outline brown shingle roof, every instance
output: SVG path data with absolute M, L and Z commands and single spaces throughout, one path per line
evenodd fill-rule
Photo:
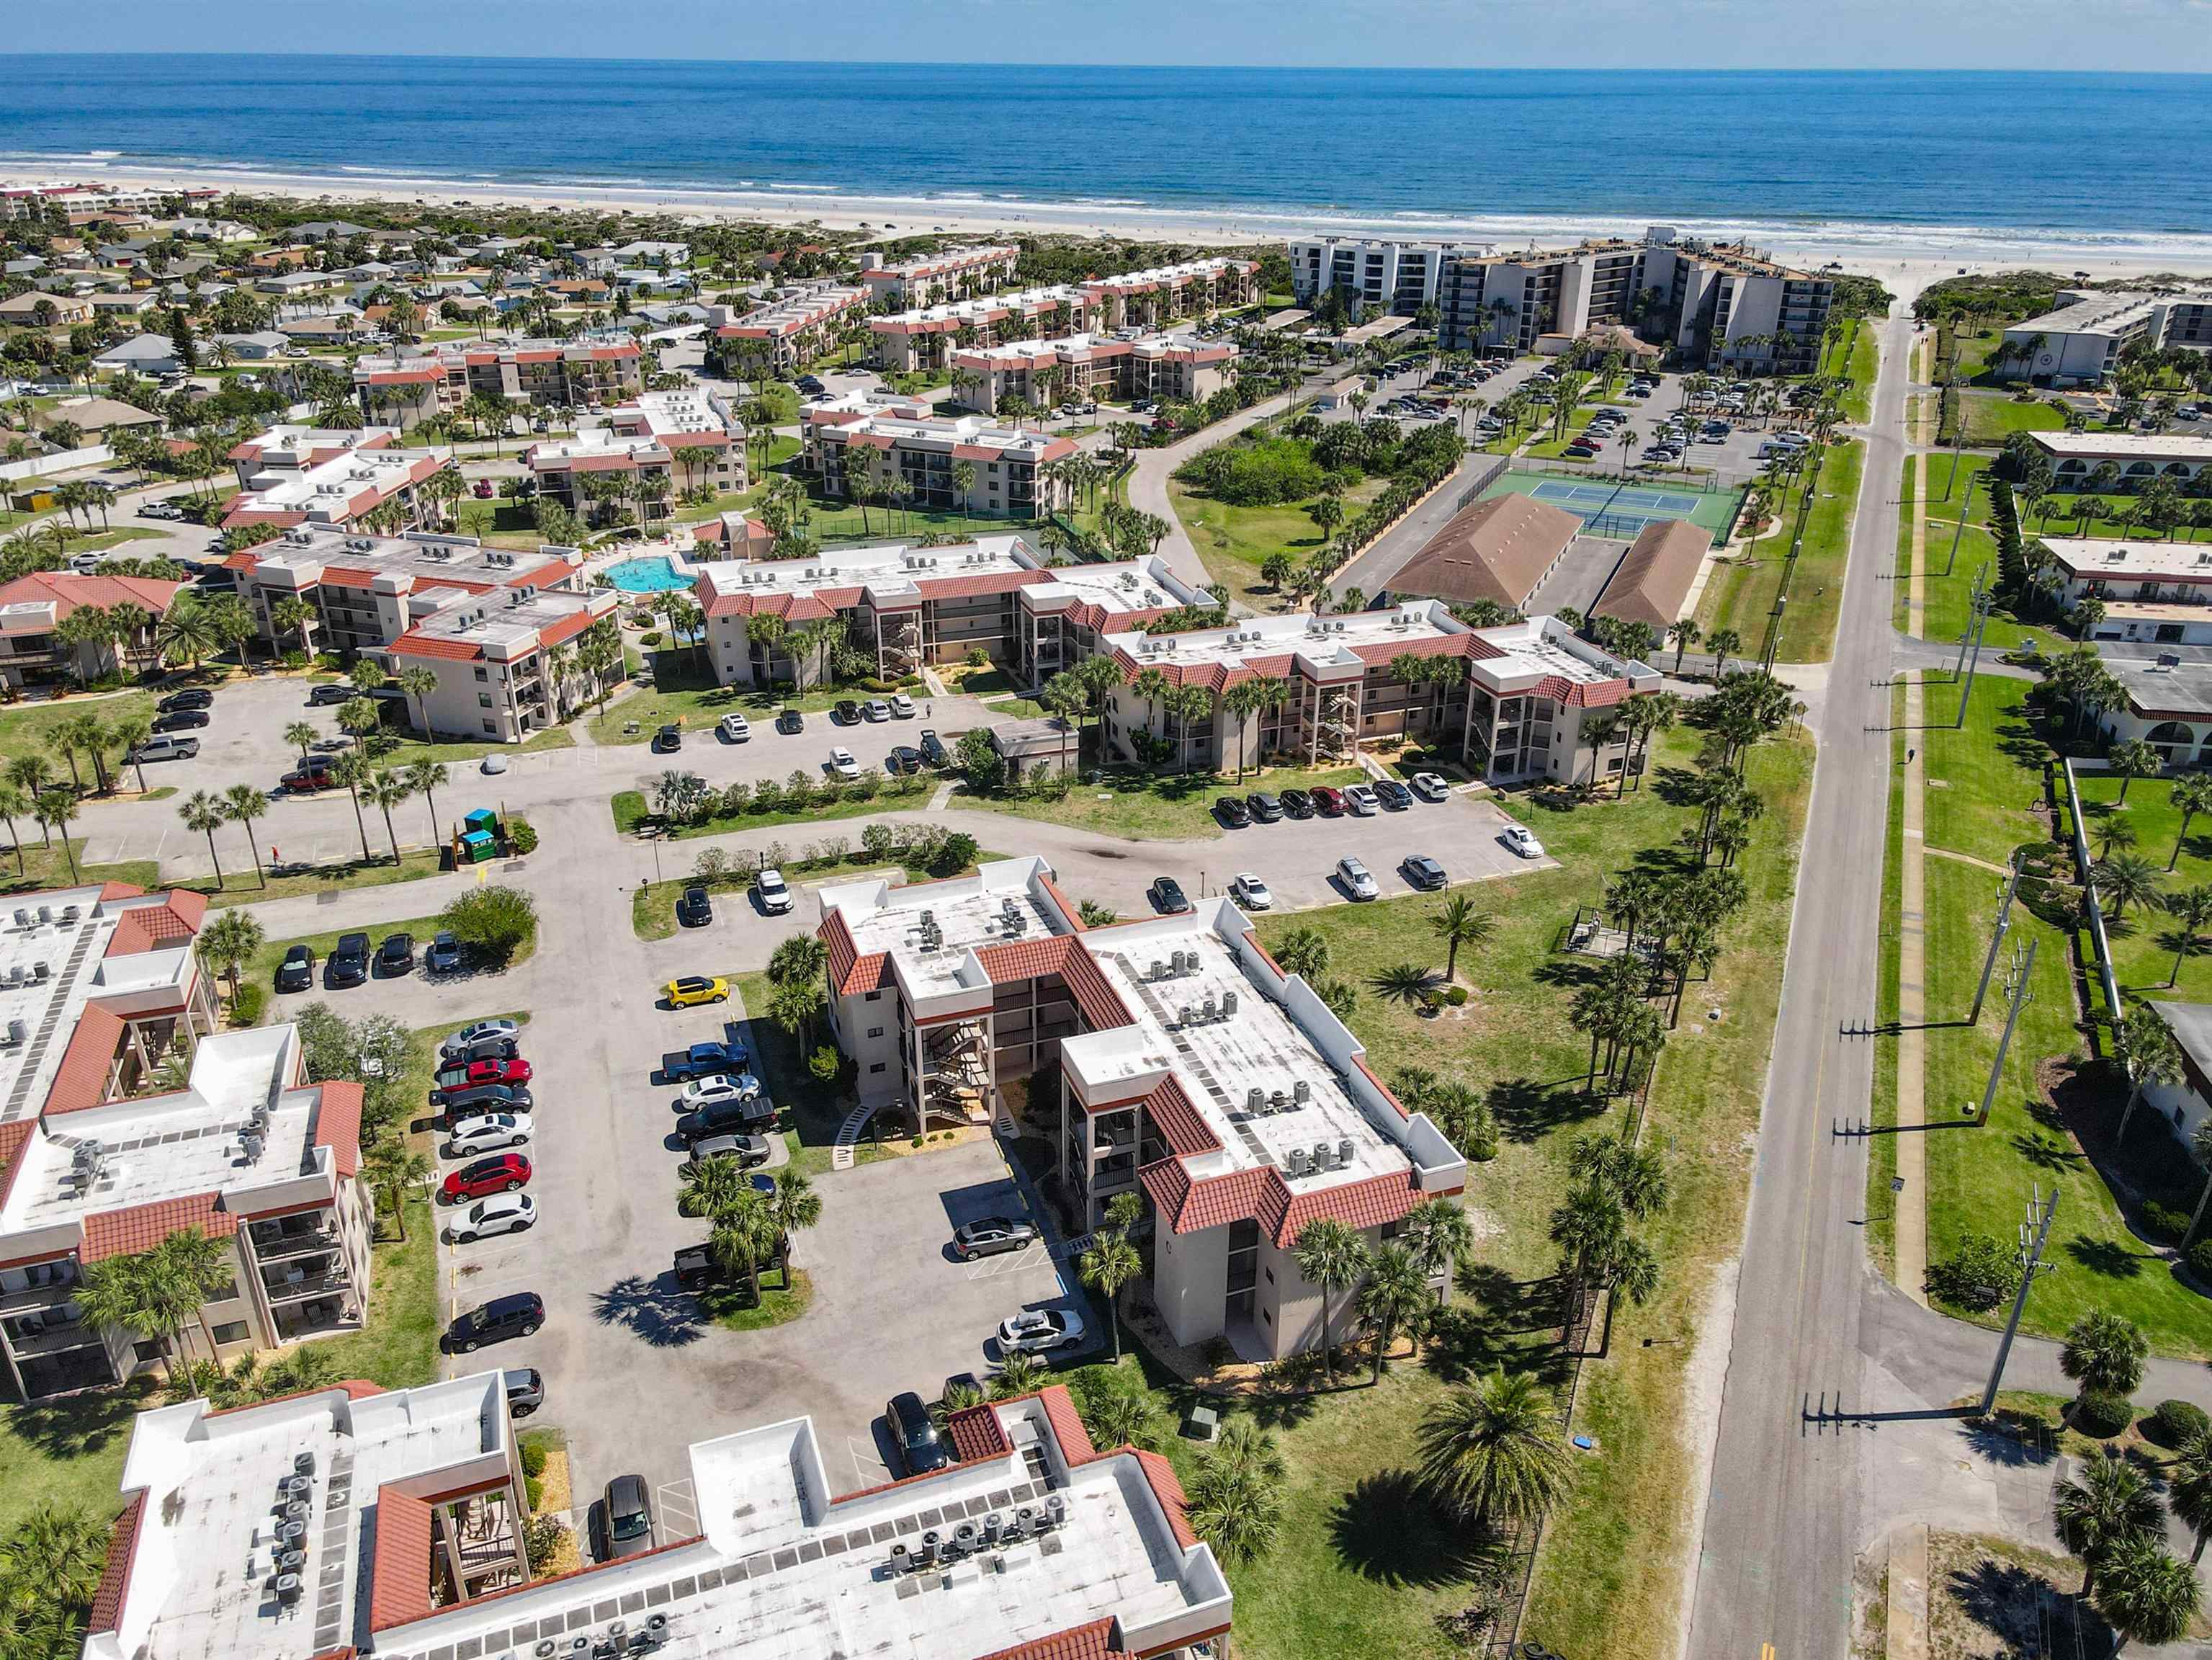
M 1583 526 L 1577 515 L 1529 496 L 1513 492 L 1479 502 L 1454 516 L 1391 580 L 1396 593 L 1432 596 L 1455 604 L 1487 599 L 1519 610 Z
M 1712 543 L 1711 533 L 1686 519 L 1651 523 L 1635 538 L 1592 610 L 1592 615 L 1611 617 L 1626 623 L 1644 623 L 1661 634 L 1680 617 L 1683 602 Z

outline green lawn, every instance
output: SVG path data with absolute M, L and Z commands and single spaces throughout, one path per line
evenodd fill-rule
M 1565 450 L 1586 429 L 1595 413 L 1595 407 L 1584 406 L 1571 411 L 1567 418 L 1565 435 L 1556 438 L 1547 438 L 1532 444 L 1524 453 L 1527 458 L 1534 459 L 1556 459 L 1563 457 Z M 1551 429 L 1547 421 L 1540 429 L 1548 432 Z
M 416 880 L 440 873 L 440 854 L 435 848 L 406 850 L 396 866 L 390 859 L 387 844 L 378 834 L 382 826 L 379 814 L 371 829 L 372 847 L 379 848 L 376 859 L 365 865 L 356 860 L 271 879 L 260 885 L 242 857 L 226 864 L 220 886 L 213 877 L 170 882 L 166 885 L 208 894 L 214 907 L 248 904 L 308 894 L 332 893 Z M 218 848 L 228 852 L 218 836 Z
M 1899 761 L 1907 743 L 1923 745 L 1929 773 L 1924 822 L 1927 945 L 1926 1134 L 1929 1260 L 1941 1261 L 1975 1231 L 2009 1241 L 2033 1183 L 2063 1188 L 2051 1258 L 2058 1265 L 2030 1298 L 2026 1329 L 2055 1337 L 2091 1308 L 2108 1308 L 2141 1323 L 2161 1353 L 2212 1355 L 2212 1304 L 2183 1285 L 2126 1225 L 2120 1205 L 2080 1143 L 2083 1124 L 2106 1124 L 2125 1090 L 2092 1061 L 2078 1022 L 2075 955 L 2090 962 L 2086 936 L 2077 935 L 2078 896 L 2069 881 L 2022 885 L 2006 951 L 2037 949 L 2031 988 L 1987 1124 L 1971 1122 L 1963 1109 L 1981 1100 L 2003 1027 L 2003 1000 L 1993 994 L 1977 1027 L 1963 1027 L 1986 952 L 2000 879 L 1990 871 L 1941 854 L 1945 849 L 2000 865 L 2021 844 L 2051 846 L 2026 808 L 2041 795 L 2045 750 L 2021 714 L 2027 683 L 1985 678 L 1976 684 L 1965 730 L 1925 730 L 1893 739 Z M 2126 810 L 2145 854 L 2163 862 L 2179 826 L 2158 780 L 2136 783 Z M 2146 927 L 2138 940 L 2128 919 L 2112 941 L 2124 982 L 2161 987 L 2172 954 L 2155 943 L 2166 931 Z M 2170 1137 L 2145 1115 L 2130 1129 L 2131 1156 L 2147 1162 L 2144 1191 L 2174 1179 L 2180 1165 Z M 1885 1041 L 1875 1102 L 1877 1122 L 1895 1122 L 1894 1044 Z M 2177 880 L 2212 873 L 2193 836 Z M 1896 1018 L 1894 953 L 1883 971 L 1881 1014 Z M 2203 996 L 2212 971 L 2192 960 L 2183 994 Z M 1899 888 L 1885 884 L 1886 937 L 1895 939 Z M 1942 691 L 1929 696 L 1929 720 L 1940 720 L 1947 698 Z M 2118 794 L 2099 780 L 2099 806 Z M 1886 1184 L 1887 1166 L 1878 1160 L 1871 1179 Z M 1951 1310 L 1992 1325 L 2000 1316 Z M 1891 1237 L 1886 1205 L 1876 1237 Z
M 567 726 L 543 728 L 519 744 L 459 740 L 402 740 L 376 753 L 373 757 L 379 767 L 395 770 L 423 760 L 471 769 L 486 755 L 499 754 L 512 756 L 574 747 L 574 733 Z
M 1207 773 L 1116 775 L 1097 786 L 1076 785 L 1060 800 L 973 796 L 963 792 L 955 798 L 961 807 L 1044 820 L 1125 840 L 1211 839 L 1224 834 L 1212 812 L 1212 804 L 1223 796 L 1323 785 L 1340 787 L 1361 781 L 1367 775 L 1357 767 L 1311 769 L 1249 770 L 1243 781 Z
M 1877 376 L 1879 356 L 1876 330 L 1872 319 L 1860 319 L 1848 325 L 1843 337 L 1826 352 L 1821 367 L 1822 374 L 1839 377 L 1849 382 L 1843 394 L 1844 420 L 1863 424 L 1870 418 L 1872 390 Z
M 731 976 L 732 987 L 747 1011 L 741 1035 L 750 1052 L 754 1073 L 761 1079 L 770 1098 L 783 1104 L 785 1133 L 794 1168 L 817 1179 L 830 1172 L 836 1135 L 853 1104 L 837 1086 L 817 1080 L 804 1066 L 798 1038 L 764 1017 L 771 990 L 764 972 Z M 889 1155 L 865 1142 L 855 1149 L 856 1163 Z M 829 1040 L 817 1031 L 817 1042 Z
M 1911 466 L 1924 464 L 1927 574 L 1923 584 L 1923 638 L 1954 642 L 1963 636 L 1970 617 L 1973 587 L 1978 575 L 1986 586 L 1995 579 L 1999 567 L 1996 544 L 1989 527 L 1988 492 L 1980 483 L 1990 458 L 1967 453 L 1954 457 L 1946 453 L 1928 455 L 1919 463 L 1909 463 L 1899 508 L 1899 551 L 1893 606 L 1894 624 L 1902 631 L 1908 624 L 1913 515 Z M 1984 653 L 1999 653 L 2026 648 L 2050 649 L 2057 639 L 2049 627 L 2022 620 L 2007 609 L 1992 610 L 1983 632 Z M 1960 520 L 1960 504 L 1968 504 L 1964 526 Z
M 1318 497 L 1273 506 L 1243 507 L 1217 501 L 1177 480 L 1170 480 L 1169 493 L 1176 512 L 1212 578 L 1231 588 L 1232 596 L 1259 609 L 1280 609 L 1286 598 L 1265 584 L 1260 575 L 1261 562 L 1271 555 L 1284 551 L 1301 559 L 1322 545 L 1324 538 L 1306 510 Z M 1389 481 L 1380 478 L 1363 479 L 1343 495 L 1346 522 L 1382 492 Z
M 2084 523 L 2075 518 L 2075 505 L 2079 495 L 2054 494 L 2038 502 L 2033 511 L 2023 515 L 2024 533 L 2063 538 L 2081 536 L 2101 538 L 2135 539 L 2170 539 L 2190 543 L 2206 539 L 2202 527 L 2179 527 L 2169 538 L 2147 530 L 2139 519 L 2131 523 L 2120 514 L 2135 503 L 2135 498 L 2116 493 L 2096 498 L 2103 506 L 2115 510 L 2115 517 L 2098 513 Z
M 0 864 L 0 896 L 114 881 L 149 889 L 161 885 L 157 860 L 147 860 L 100 865 L 83 862 L 84 838 L 67 838 L 77 861 L 74 878 L 60 841 L 46 848 L 37 838 L 37 826 L 26 822 L 18 824 L 25 839 L 21 848 L 10 849 L 4 864 Z
M 1808 520 L 1776 656 L 1782 662 L 1826 662 L 1832 653 L 1864 453 L 1863 442 L 1852 441 L 1831 449 L 1820 471 L 1817 496 Z M 1698 620 L 1706 635 L 1724 628 L 1735 629 L 1747 654 L 1759 651 L 1783 579 L 1795 524 L 1796 495 L 1790 495 L 1773 530 L 1712 573 L 1699 606 Z
M 109 727 L 126 720 L 137 719 L 150 721 L 155 714 L 155 698 L 149 693 L 135 690 L 114 694 L 76 695 L 56 700 L 15 704 L 0 709 L 0 756 L 11 760 L 33 752 L 46 755 L 54 772 L 66 781 L 71 773 L 70 764 L 55 739 L 56 729 L 83 714 L 91 714 Z M 80 754 L 76 764 L 88 787 L 94 780 L 88 761 Z
M 1961 406 L 1966 417 L 1966 441 L 1968 446 L 1991 448 L 2001 447 L 2006 438 L 2017 431 L 2050 431 L 2063 429 L 2065 419 L 2060 411 L 2040 399 L 2021 402 L 2007 396 L 1978 395 L 1961 392 Z
M 2181 815 L 2171 801 L 2172 780 L 2163 777 L 2136 779 L 2128 787 L 2124 806 L 2120 803 L 2121 780 L 2083 772 L 2077 778 L 2094 855 L 2103 854 L 2106 829 L 2121 823 L 2136 837 L 2133 850 L 2163 871 L 2172 858 L 2175 867 L 2164 879 L 2164 891 L 2172 894 L 2212 884 L 2212 821 L 2201 816 L 2191 824 L 2186 842 L 2180 841 Z M 2166 916 L 2125 912 L 2116 925 L 2107 916 L 2107 938 L 2113 954 L 2116 977 L 2124 995 L 2132 993 L 2187 1001 L 2212 1001 L 2212 944 L 2198 944 L 2180 964 L 2178 984 L 2169 988 L 2182 942 L 2178 930 Z
M 113 1516 L 122 1504 L 118 1485 L 136 1413 L 155 1403 L 156 1382 L 150 1374 L 146 1380 L 127 1387 L 30 1403 L 0 1404 L 0 1535 L 11 1531 L 30 1511 L 48 1502 L 64 1508 L 82 1507 L 103 1517 Z

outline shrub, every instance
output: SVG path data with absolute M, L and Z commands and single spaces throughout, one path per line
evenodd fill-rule
M 453 932 L 462 943 L 478 950 L 495 964 L 504 964 L 534 935 L 537 921 L 533 898 L 523 890 L 504 885 L 490 885 L 471 891 L 450 903 L 440 915 L 439 926 Z
M 2190 1248 L 2186 1260 L 2189 1270 L 2202 1285 L 2212 1286 L 2212 1235 L 2200 1239 Z
M 2141 1213 L 2142 1231 L 2160 1243 L 2177 1243 L 2186 1231 L 2189 1219 L 2185 1213 L 2155 1201 L 2145 1202 Z
M 238 994 L 232 1002 L 231 1017 L 234 1023 L 241 1026 L 249 1026 L 258 1023 L 265 1006 L 268 994 L 266 989 L 258 983 L 244 982 L 240 986 Z
M 526 820 L 517 818 L 510 820 L 509 838 L 512 849 L 516 855 L 527 855 L 534 852 L 538 845 L 538 836 L 533 826 Z
M 2176 1450 L 2212 1429 L 2212 1416 L 2192 1402 L 2170 1398 L 2160 1402 L 2148 1418 L 2146 1433 L 2160 1444 Z
M 2082 1433 L 2101 1439 L 2119 1434 L 2131 1424 L 2134 1415 L 2131 1403 L 2127 1396 L 2114 1391 L 2085 1390 L 2075 1401 L 2072 1419 L 2073 1426 Z
M 663 636 L 659 630 L 645 631 L 640 637 L 640 645 L 649 648 L 658 647 L 661 642 Z
M 526 1470 L 526 1496 L 527 1508 L 533 1513 L 542 1506 L 544 1495 L 543 1481 L 539 1477 L 528 1475 Z
M 289 670 L 303 669 L 307 666 L 309 660 L 305 653 L 296 648 L 285 651 L 281 660 L 284 667 Z
M 1462 1007 L 1468 1000 L 1468 991 L 1464 986 L 1454 985 L 1445 990 L 1444 1000 L 1451 1007 Z
M 1995 1237 L 1979 1232 L 1966 1235 L 1951 1256 L 1929 1265 L 1924 1283 L 1929 1294 L 1960 1308 L 1983 1311 L 1994 1307 L 2012 1293 L 2018 1285 L 2021 1270 L 2015 1256 Z
M 548 1452 L 543 1442 L 525 1441 L 521 1448 L 521 1462 L 526 1476 L 533 1479 L 544 1476 L 549 1460 Z

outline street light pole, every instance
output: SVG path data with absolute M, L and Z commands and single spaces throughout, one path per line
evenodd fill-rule
M 2021 1319 L 2030 1290 L 2038 1274 L 2049 1269 L 2042 1261 L 2059 1194 L 2056 1186 L 2046 1202 L 2041 1196 L 2039 1184 L 2033 1184 L 2027 1209 L 2027 1219 L 2019 1229 L 2019 1258 L 2023 1270 L 2011 1311 L 1990 1373 L 1979 1414 L 1986 1419 L 1994 1409 L 2006 1364 Z

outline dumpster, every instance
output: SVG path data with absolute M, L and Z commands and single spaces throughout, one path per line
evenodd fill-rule
M 463 863 L 471 864 L 490 860 L 497 855 L 495 837 L 487 830 L 471 830 L 464 833 L 459 839 L 460 859 Z

